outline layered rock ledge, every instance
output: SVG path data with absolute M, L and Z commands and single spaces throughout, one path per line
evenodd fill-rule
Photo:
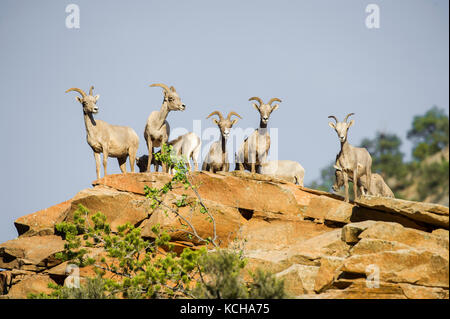
M 299 186 L 262 175 L 239 172 L 221 173 L 195 172 L 191 177 L 193 184 L 198 186 L 198 192 L 215 219 L 219 241 L 222 247 L 239 244 L 249 260 L 248 269 L 261 266 L 272 271 L 285 280 L 288 293 L 298 298 L 425 298 L 429 299 L 449 298 L 449 210 L 446 206 L 387 198 L 365 197 L 355 202 L 347 203 L 340 196 Z M 170 180 L 171 176 L 163 173 L 129 173 L 108 176 L 93 182 L 93 187 L 82 190 L 71 199 L 46 209 L 21 217 L 15 221 L 18 238 L 0 244 L 0 268 L 7 269 L 0 272 L 0 298 L 25 298 L 28 293 L 45 291 L 49 282 L 63 283 L 65 276 L 65 265 L 55 258 L 55 254 L 63 249 L 63 240 L 55 232 L 55 223 L 72 220 L 74 212 L 81 203 L 93 214 L 99 211 L 106 215 L 113 231 L 126 222 L 142 228 L 142 237 L 152 237 L 151 227 L 157 223 L 170 232 L 175 247 L 180 251 L 185 247 L 194 247 L 199 244 L 188 237 L 180 230 L 181 221 L 159 209 L 152 211 L 144 194 L 144 186 L 160 187 Z M 183 206 L 180 211 L 196 228 L 200 235 L 206 237 L 213 234 L 213 227 L 198 210 Z M 165 199 L 170 202 L 187 193 L 189 202 L 195 195 L 179 186 Z M 81 275 L 92 275 L 92 271 L 84 271 Z M 371 279 L 378 278 L 375 284 Z

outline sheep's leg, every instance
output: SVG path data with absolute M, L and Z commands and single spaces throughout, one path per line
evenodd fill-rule
M 303 177 L 301 175 L 297 175 L 295 176 L 296 184 L 303 187 L 304 185 L 303 181 Z
M 255 173 L 256 169 L 255 167 L 256 165 L 257 150 L 249 150 L 249 156 L 248 156 L 250 164 L 251 170 L 250 168 L 251 173 Z
M 344 186 L 345 194 L 345 199 L 344 197 L 345 202 L 349 202 L 349 194 L 348 189 L 349 191 L 348 177 L 347 172 L 343 171 Z
M 192 154 L 192 159 L 194 163 L 194 170 L 197 171 L 198 171 L 199 166 L 198 165 L 198 160 L 199 154 L 201 150 L 200 144 L 194 151 Z
M 366 193 L 363 186 L 361 184 L 360 189 L 360 194 L 362 195 L 366 195 Z
M 100 153 L 94 152 L 94 155 L 96 163 L 96 171 L 97 179 L 100 179 Z
M 357 168 L 354 172 L 353 170 L 353 183 L 354 199 L 356 200 L 358 197 L 358 187 L 357 172 Z
M 236 157 L 236 161 L 238 165 L 238 169 L 241 171 L 245 170 L 244 169 L 243 160 L 244 155 L 243 155 L 239 152 Z
M 168 163 L 162 162 L 161 164 L 162 168 L 162 172 L 167 173 L 169 172 L 169 168 L 167 164 Z M 161 155 L 165 155 L 165 153 L 162 145 L 165 143 L 161 143 Z
M 126 157 L 117 158 L 120 169 L 122 173 L 126 173 L 126 163 L 127 157 L 125 156 Z
M 107 162 L 109 154 L 107 149 L 106 151 L 104 148 L 103 153 L 103 164 L 104 172 L 104 176 L 107 176 Z
M 371 173 L 371 167 L 367 167 L 369 168 L 366 168 L 366 172 L 367 188 L 367 192 L 369 195 L 373 193 L 370 191 L 373 191 L 371 186 L 372 182 Z
M 196 159 L 194 158 L 193 157 L 194 167 L 194 171 L 198 171 L 198 163 Z
M 151 162 L 152 164 L 153 152 L 153 146 L 152 142 L 150 138 L 149 137 L 147 141 L 146 139 L 148 151 L 148 159 L 147 168 L 146 172 L 150 172 Z
M 130 166 L 131 172 L 134 173 L 135 171 L 135 163 L 137 150 L 134 149 L 130 151 L 128 157 L 129 155 Z

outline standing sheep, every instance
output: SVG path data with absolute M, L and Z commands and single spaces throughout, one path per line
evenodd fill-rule
M 213 119 L 214 123 L 217 124 L 220 130 L 221 136 L 220 140 L 215 142 L 211 145 L 210 149 L 204 161 L 202 166 L 202 170 L 212 172 L 214 173 L 218 171 L 229 171 L 229 167 L 228 156 L 226 150 L 226 143 L 230 133 L 231 127 L 239 120 L 237 119 L 231 120 L 231 116 L 236 116 L 242 119 L 240 115 L 234 112 L 230 112 L 226 118 L 218 111 L 214 111 L 206 118 L 208 118 L 216 114 L 219 118 L 219 120 Z
M 93 114 L 98 113 L 98 107 L 96 104 L 100 95 L 92 96 L 94 86 L 90 86 L 89 96 L 82 90 L 78 88 L 69 88 L 66 92 L 74 91 L 80 93 L 81 97 L 76 97 L 77 101 L 81 103 L 83 107 L 83 111 L 88 143 L 93 150 L 96 163 L 96 169 L 97 179 L 100 179 L 100 154 L 103 153 L 103 158 L 104 176 L 107 176 L 107 161 L 108 157 L 112 157 L 117 158 L 122 173 L 126 173 L 126 161 L 128 156 L 130 160 L 131 172 L 134 172 L 134 164 L 139 144 L 139 139 L 136 133 L 132 128 L 123 126 L 112 125 L 100 120 L 94 119 Z
M 167 143 L 170 133 L 170 127 L 166 119 L 170 111 L 183 111 L 187 107 L 183 104 L 174 87 L 169 87 L 164 84 L 151 84 L 150 87 L 162 87 L 164 90 L 164 96 L 163 103 L 159 111 L 153 111 L 148 117 L 144 132 L 144 137 L 147 144 L 149 161 L 147 167 L 147 172 L 150 172 L 150 167 L 154 151 L 154 147 L 160 147 L 165 143 Z M 167 168 L 163 162 L 163 171 L 167 173 Z
M 258 97 L 252 97 L 248 100 L 250 101 L 254 100 L 259 102 L 259 105 L 252 103 L 253 107 L 260 113 L 260 121 L 259 128 L 257 129 L 248 137 L 244 141 L 241 145 L 235 157 L 236 159 L 236 170 L 244 170 L 244 168 L 251 171 L 253 173 L 255 173 L 258 166 L 265 162 L 270 148 L 270 136 L 267 129 L 268 120 L 272 112 L 278 108 L 279 104 L 272 105 L 273 101 L 281 102 L 281 100 L 277 98 L 273 98 L 266 104 Z
M 341 143 L 341 149 L 336 158 L 336 165 L 342 168 L 342 172 L 344 181 L 345 195 L 345 201 L 349 202 L 348 185 L 349 175 L 352 176 L 352 180 L 358 180 L 361 176 L 366 175 L 368 180 L 371 181 L 371 173 L 372 159 L 368 151 L 364 148 L 355 147 L 349 144 L 347 138 L 348 134 L 348 130 L 354 123 L 354 119 L 347 123 L 348 117 L 355 114 L 350 112 L 345 118 L 343 122 L 339 122 L 335 116 L 329 116 L 329 118 L 333 118 L 336 122 L 336 123 L 329 122 L 329 126 L 335 130 Z M 357 187 L 354 187 L 354 194 L 356 200 L 357 196 Z M 370 194 L 370 182 L 367 186 Z

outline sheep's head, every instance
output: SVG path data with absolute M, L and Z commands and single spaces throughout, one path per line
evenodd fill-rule
M 345 118 L 343 122 L 339 122 L 337 118 L 334 116 L 329 116 L 329 118 L 333 118 L 336 122 L 336 123 L 329 122 L 329 126 L 335 130 L 341 143 L 342 143 L 346 142 L 347 138 L 348 129 L 354 124 L 354 119 L 349 122 L 347 122 L 348 118 L 352 115 L 354 115 L 354 113 L 349 113 Z
M 272 103 L 276 101 L 278 102 L 282 102 L 281 100 L 277 98 L 273 98 L 266 104 L 258 97 L 252 97 L 248 100 L 250 101 L 254 100 L 259 102 L 259 105 L 255 104 L 257 103 L 252 103 L 253 107 L 260 113 L 260 117 L 261 121 L 265 124 L 267 124 L 271 113 L 279 107 L 278 103 L 272 106 Z
M 89 91 L 89 95 L 88 95 L 82 90 L 78 88 L 72 88 L 68 89 L 65 93 L 67 93 L 71 91 L 75 91 L 81 94 L 81 97 L 77 96 L 76 99 L 82 104 L 83 108 L 83 112 L 86 114 L 95 113 L 93 114 L 98 113 L 98 107 L 96 104 L 100 96 L 99 95 L 93 96 L 92 94 L 94 88 L 95 87 L 91 86 Z
M 157 84 L 153 84 L 149 87 L 154 87 L 158 86 L 163 88 L 164 90 L 164 103 L 166 103 L 170 111 L 183 111 L 186 107 L 184 103 L 181 102 L 181 100 L 174 87 L 172 85 L 170 88 L 164 84 L 158 83 Z
M 218 111 L 213 111 L 207 118 L 207 119 L 214 115 L 216 115 L 219 117 L 219 121 L 215 118 L 213 118 L 214 123 L 217 124 L 221 132 L 221 135 L 226 139 L 229 137 L 231 128 L 238 120 L 239 119 L 235 119 L 231 120 L 231 116 L 236 116 L 242 119 L 240 115 L 235 112 L 231 111 L 225 119 L 222 114 Z

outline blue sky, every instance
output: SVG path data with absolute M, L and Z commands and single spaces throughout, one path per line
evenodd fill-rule
M 260 118 L 247 99 L 256 95 L 265 100 L 279 96 L 283 101 L 271 117 L 269 126 L 278 129 L 278 158 L 296 160 L 305 167 L 307 184 L 319 176 L 320 169 L 332 161 L 339 149 L 337 135 L 328 127 L 328 115 L 333 114 L 340 118 L 354 111 L 355 125 L 349 130 L 349 141 L 356 145 L 365 137 L 373 137 L 377 131 L 394 132 L 404 139 L 414 115 L 422 114 L 433 105 L 448 109 L 449 103 L 448 1 L 423 0 L 369 1 L 348 0 L 260 1 L 213 1 L 205 0 L 175 1 L 31 1 L 1 0 L 0 5 L 0 104 L 2 112 L 0 123 L 2 181 L 0 223 L 0 243 L 17 236 L 13 223 L 16 218 L 71 198 L 79 191 L 90 186 L 95 177 L 95 161 L 86 140 L 81 108 L 73 93 L 63 93 L 72 86 L 86 90 L 94 84 L 96 94 L 100 94 L 98 118 L 110 123 L 131 126 L 140 136 L 139 155 L 146 153 L 143 132 L 148 114 L 161 106 L 162 90 L 148 85 L 159 82 L 175 86 L 187 108 L 184 112 L 171 112 L 167 118 L 173 128 L 182 127 L 192 131 L 193 120 L 201 120 L 202 128 L 213 127 L 212 121 L 204 119 L 212 110 L 235 111 L 244 117 L 236 125 L 243 128 L 257 127 Z M 380 29 L 367 29 L 365 8 L 371 2 L 380 7 Z M 66 29 L 66 5 L 76 3 L 80 9 L 80 29 Z M 115 159 L 109 159 L 109 173 L 119 173 L 119 168 Z M 409 155 L 410 145 L 406 140 L 402 148 Z

